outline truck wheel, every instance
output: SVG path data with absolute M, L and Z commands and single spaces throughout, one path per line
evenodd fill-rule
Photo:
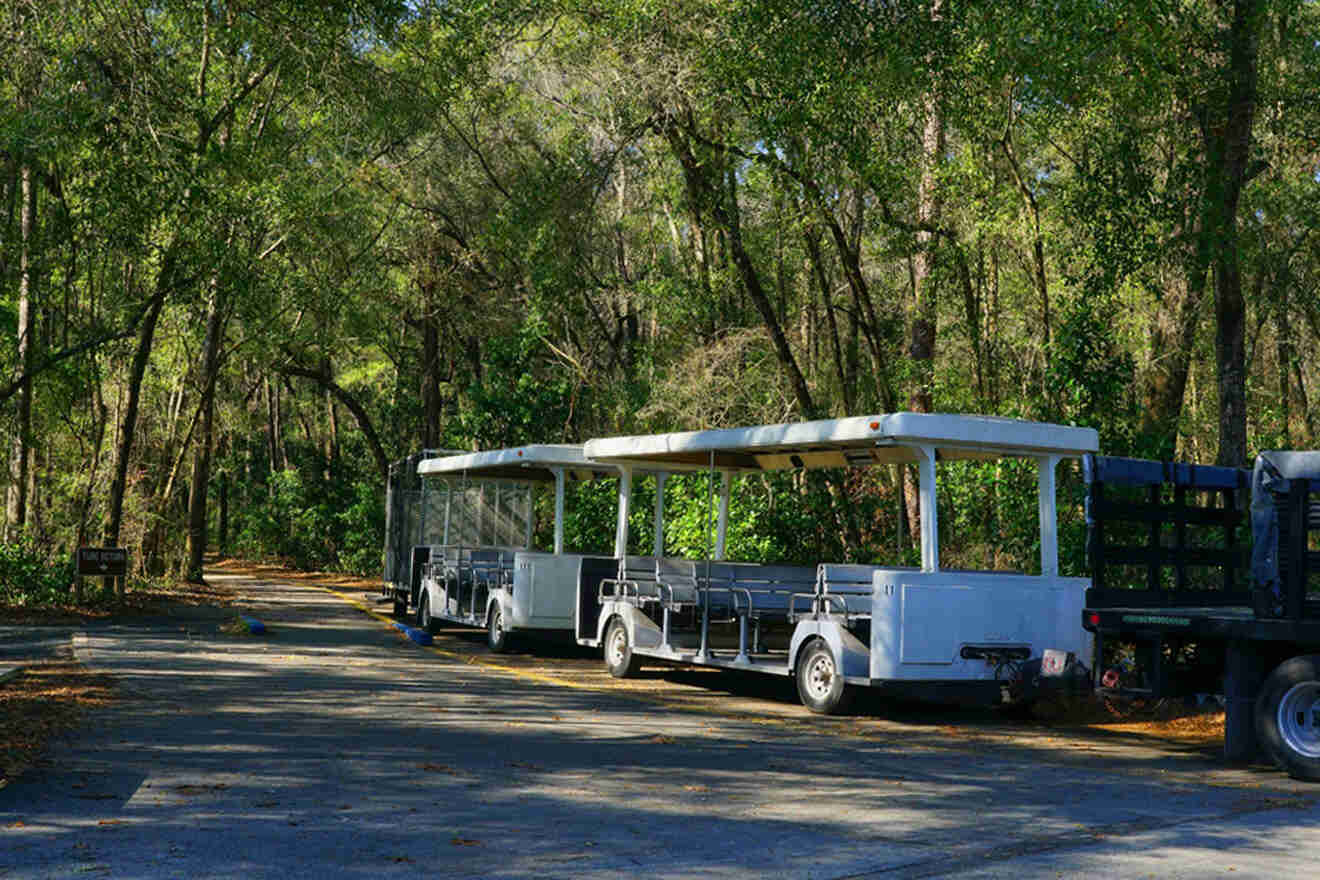
M 398 619 L 404 619 L 407 615 L 407 603 L 406 599 L 401 599 L 396 593 L 393 602 L 393 608 L 392 612 L 394 617 Z
M 496 603 L 488 615 L 488 646 L 493 653 L 504 653 L 509 650 L 511 637 L 509 632 L 505 627 L 501 607 Z
M 428 634 L 434 634 L 439 630 L 435 620 L 432 616 L 429 604 L 429 597 L 427 592 L 423 591 L 420 596 L 417 613 L 417 626 Z
M 623 621 L 616 619 L 608 627 L 604 641 L 604 656 L 608 670 L 614 678 L 632 678 L 638 671 L 640 667 L 639 659 L 633 654 L 629 640 L 627 628 Z
M 1256 701 L 1255 715 L 1257 738 L 1266 754 L 1293 778 L 1316 781 L 1320 780 L 1320 655 L 1305 655 L 1290 659 L 1281 664 L 1268 676 Z
M 797 665 L 796 682 L 802 704 L 813 712 L 820 714 L 838 714 L 846 709 L 851 695 L 851 689 L 847 688 L 842 672 L 827 642 L 822 639 L 815 639 L 804 649 Z

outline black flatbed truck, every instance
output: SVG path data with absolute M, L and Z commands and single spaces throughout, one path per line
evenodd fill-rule
M 1262 453 L 1253 470 L 1091 456 L 1086 460 L 1088 549 L 1092 578 L 1083 613 L 1083 626 L 1096 636 L 1095 671 L 1097 693 L 1162 698 L 1223 692 L 1226 711 L 1224 753 L 1229 760 L 1251 760 L 1261 751 L 1292 776 L 1320 782 L 1320 554 L 1313 549 L 1320 532 L 1320 453 Z M 1251 494 L 1250 529 L 1243 505 Z

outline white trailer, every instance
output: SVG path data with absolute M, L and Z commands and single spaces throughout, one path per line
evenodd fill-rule
M 414 568 L 419 572 L 417 593 L 413 599 L 418 626 L 432 633 L 440 620 L 487 629 L 490 648 L 497 652 L 508 650 L 511 632 L 572 630 L 580 563 L 586 553 L 565 551 L 564 543 L 565 481 L 619 477 L 618 468 L 589 462 L 578 445 L 533 445 L 420 460 L 415 469 L 429 492 L 434 543 L 412 549 Z M 554 493 L 553 547 L 543 551 L 534 550 L 533 491 L 551 485 Z
M 588 440 L 583 452 L 596 463 L 616 465 L 622 473 L 615 563 L 583 562 L 575 625 L 580 644 L 602 647 L 609 671 L 618 678 L 634 673 L 642 658 L 794 676 L 803 704 L 822 714 L 842 710 L 852 685 L 884 687 L 923 697 L 975 691 L 997 700 L 1030 661 L 1040 661 L 1049 673 L 1069 656 L 1090 657 L 1080 617 L 1088 580 L 1059 575 L 1055 489 L 1058 462 L 1097 450 L 1095 430 L 982 416 L 899 413 L 799 423 Z M 871 466 L 881 464 L 915 465 L 919 475 L 921 568 L 828 563 L 804 567 L 725 562 L 724 546 L 732 476 L 784 469 Z M 1036 462 L 1041 573 L 948 570 L 941 567 L 936 489 L 941 462 L 970 459 L 1024 458 Z M 657 471 L 704 470 L 721 476 L 710 558 L 700 561 L 663 559 L 660 522 L 654 557 L 626 557 L 630 473 L 634 469 Z

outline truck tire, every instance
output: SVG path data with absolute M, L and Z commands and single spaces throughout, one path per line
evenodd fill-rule
M 1292 777 L 1304 780 L 1320 781 L 1320 655 L 1304 655 L 1289 659 L 1274 669 L 1266 679 L 1256 702 L 1255 719 L 1258 741 L 1268 756 Z
M 810 642 L 802 652 L 797 665 L 796 678 L 799 696 L 803 705 L 814 713 L 829 715 L 842 713 L 847 707 L 853 692 L 846 685 L 842 671 L 827 642 L 819 638 Z
M 394 617 L 401 620 L 407 618 L 407 603 L 406 599 L 402 598 L 401 599 L 397 593 L 394 595 L 392 612 Z
M 622 620 L 616 619 L 608 625 L 603 643 L 604 657 L 609 673 L 616 678 L 629 678 L 635 676 L 640 667 L 639 658 L 633 654 L 626 626 Z

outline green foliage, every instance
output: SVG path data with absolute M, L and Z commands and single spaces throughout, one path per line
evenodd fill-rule
M 490 340 L 486 344 L 482 378 L 468 387 L 468 405 L 455 427 L 459 436 L 474 440 L 479 448 L 499 448 L 546 440 L 562 433 L 569 423 L 573 404 L 573 383 L 559 366 L 546 360 L 541 328 L 531 320 L 515 334 Z
M 1039 523 L 1035 463 L 1027 460 L 1004 460 L 992 463 L 972 462 L 950 462 L 941 465 L 939 471 L 939 515 L 941 567 L 1039 573 Z
M 155 570 L 177 567 L 196 450 L 210 448 L 227 483 L 229 550 L 316 567 L 376 571 L 383 515 L 378 456 L 397 459 L 423 445 L 465 449 L 796 418 L 803 404 L 786 378 L 791 357 L 819 413 L 836 415 L 904 408 L 928 371 L 936 409 L 1051 419 L 1098 427 L 1104 452 L 1147 454 L 1156 432 L 1184 458 L 1214 458 L 1219 412 L 1211 256 L 1222 240 L 1203 233 L 1217 183 L 1205 144 L 1225 121 L 1208 117 L 1226 83 L 1219 37 L 1234 4 L 1026 3 L 1009 16 L 993 4 L 869 4 L 775 0 L 609 0 L 600 4 L 335 2 L 317 5 L 162 2 L 136 14 L 55 0 L 0 11 L 0 369 L 17 377 L 19 267 L 30 266 L 39 363 L 28 435 L 36 490 L 26 530 L 57 555 L 103 530 L 142 307 L 158 289 L 165 296 L 128 457 L 124 537 Z M 1259 91 L 1235 254 L 1248 304 L 1247 417 L 1254 445 L 1315 445 L 1320 281 L 1314 131 L 1319 130 L 1320 4 L 1267 0 L 1259 26 Z M 811 563 L 830 557 L 915 562 L 894 472 L 742 477 L 728 525 L 730 557 Z M 946 557 L 972 565 L 1035 566 L 1035 502 L 1022 472 L 952 468 L 945 475 Z M 670 482 L 667 553 L 706 554 L 710 509 L 704 476 Z M 613 484 L 573 485 L 569 545 L 612 549 Z M 923 293 L 936 329 L 934 363 L 917 371 L 909 354 L 917 257 L 934 257 Z M 1153 429 L 1145 423 L 1149 381 L 1185 355 L 1186 389 Z M 219 302 L 222 364 L 213 378 L 198 369 L 208 304 Z M 630 546 L 649 550 L 652 483 L 638 479 Z M 212 436 L 204 437 L 197 398 L 213 379 L 217 403 Z M 23 166 L 35 180 L 33 228 L 20 230 Z M 14 395 L 0 416 L 7 449 L 18 431 Z M 212 545 L 220 527 L 215 477 L 207 490 Z M 1063 555 L 1079 565 L 1080 543 L 1066 526 Z M 930 228 L 918 228 L 925 197 L 940 206 Z M 924 143 L 937 115 L 944 147 Z M 1060 490 L 1076 501 L 1072 470 Z
M 1051 354 L 1049 384 L 1060 397 L 1063 418 L 1076 424 L 1094 427 L 1101 433 L 1101 448 L 1118 455 L 1130 445 L 1130 436 L 1136 419 L 1135 404 L 1131 394 L 1135 371 L 1132 357 L 1121 345 L 1116 333 L 1121 326 L 1118 302 L 1111 296 L 1079 296 L 1070 301 L 1063 311 Z
M 0 606 L 21 608 L 66 605 L 72 603 L 72 588 L 75 572 L 72 557 L 61 554 L 54 557 L 40 550 L 31 541 L 21 541 L 0 543 Z
M 364 576 L 377 576 L 381 573 L 385 530 L 385 518 L 380 487 L 373 483 L 361 480 L 352 486 L 352 501 L 341 513 L 337 514 L 335 524 L 340 530 L 339 552 L 334 567 L 347 572 Z
M 379 573 L 384 536 L 384 512 L 380 487 L 368 481 L 327 483 L 293 468 L 273 473 L 268 480 L 269 494 L 249 502 L 239 513 L 234 549 L 237 554 L 251 558 L 277 559 L 304 570 L 340 570 L 366 575 Z

